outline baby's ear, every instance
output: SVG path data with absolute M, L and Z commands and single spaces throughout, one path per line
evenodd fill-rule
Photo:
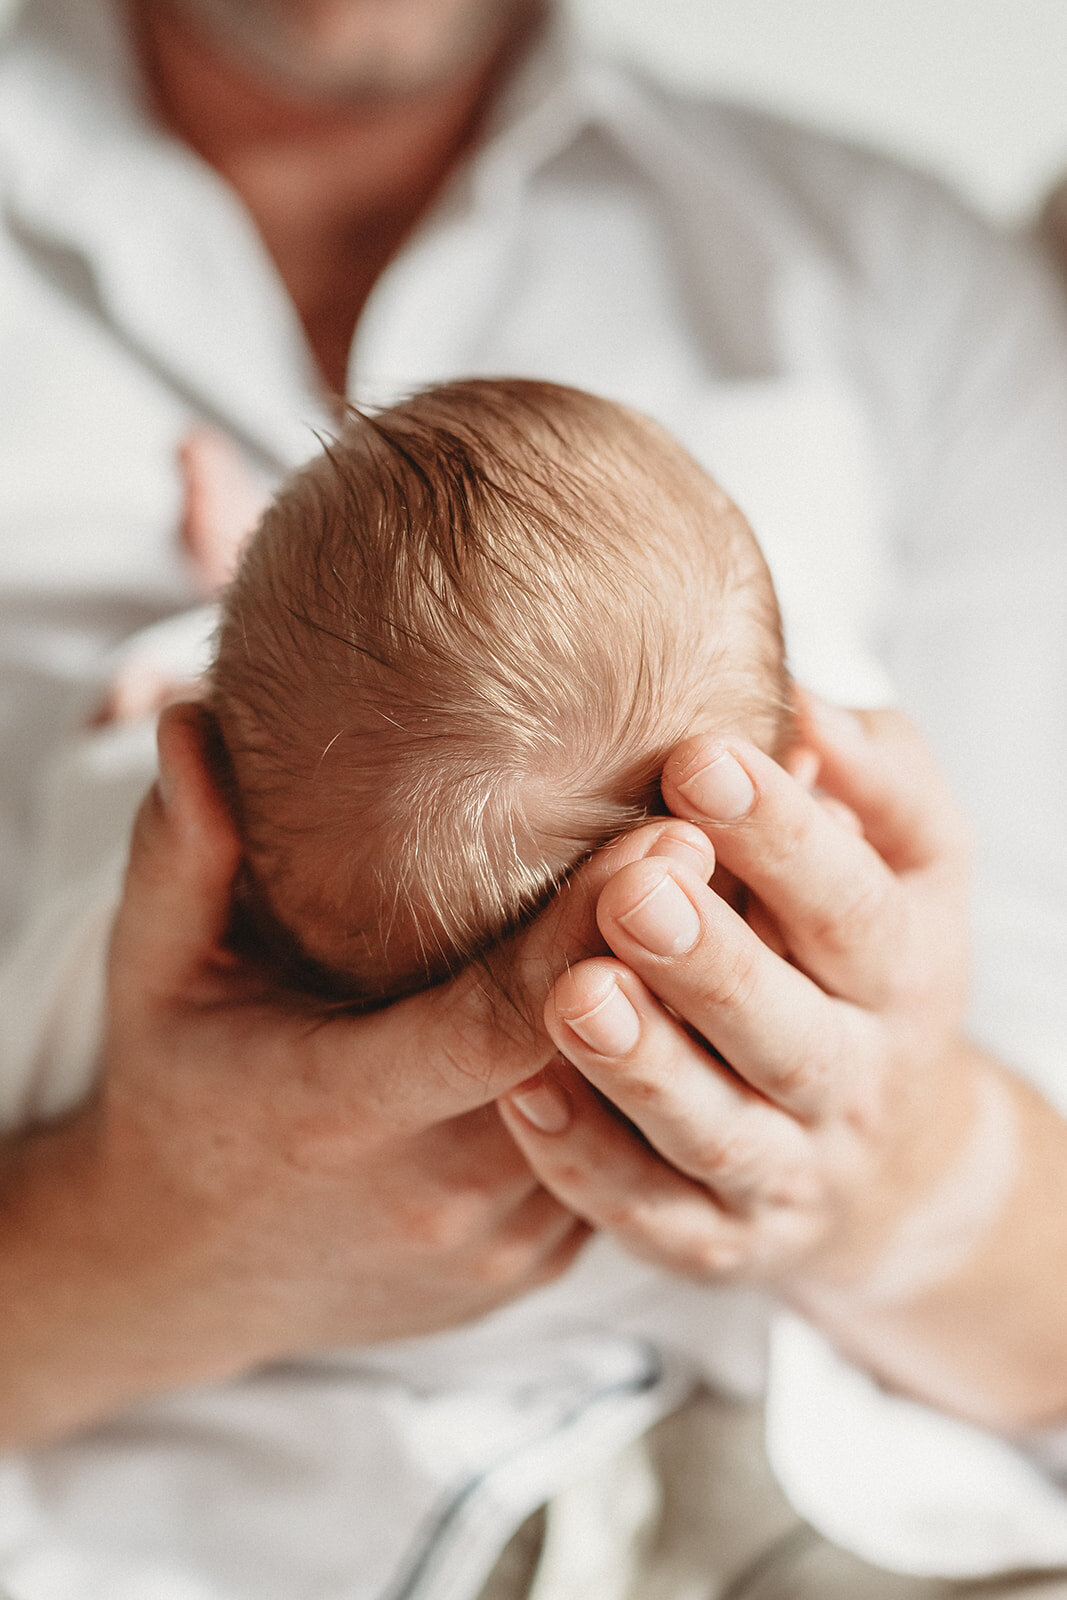
M 197 585 L 208 598 L 213 597 L 233 578 L 242 549 L 254 531 L 270 499 L 266 489 L 251 471 L 234 441 L 220 431 L 200 426 L 187 433 L 177 453 L 183 482 L 183 505 L 180 529 L 181 544 L 189 559 Z

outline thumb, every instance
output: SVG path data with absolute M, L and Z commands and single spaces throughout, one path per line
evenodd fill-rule
M 134 1002 L 152 993 L 161 998 L 175 997 L 218 952 L 228 927 L 233 883 L 242 854 L 239 839 L 225 803 L 211 775 L 209 751 L 213 728 L 209 713 L 195 704 L 176 704 L 164 711 L 158 727 L 160 777 L 143 801 L 135 821 L 123 893 L 113 935 L 110 960 L 112 996 L 123 991 Z

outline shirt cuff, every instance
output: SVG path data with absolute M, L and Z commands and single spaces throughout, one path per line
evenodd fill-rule
M 870 1376 L 849 1365 L 819 1333 L 790 1313 L 781 1313 L 772 1328 L 767 1413 L 767 1449 L 778 1480 L 796 1510 L 825 1536 L 876 1566 L 919 1576 L 980 1577 L 1012 1570 L 1067 1565 L 1067 1496 L 1050 1475 L 1051 1464 L 1067 1484 L 1067 1427 L 1043 1440 L 1014 1443 L 881 1388 Z

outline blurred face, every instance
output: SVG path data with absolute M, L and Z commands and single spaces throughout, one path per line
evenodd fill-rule
M 539 7 L 537 0 L 167 0 L 210 29 L 233 54 L 265 71 L 277 83 L 313 92 L 349 97 L 408 95 L 443 85 L 486 52 Z

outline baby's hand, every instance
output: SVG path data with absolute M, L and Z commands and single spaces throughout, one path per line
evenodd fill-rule
M 180 701 L 198 699 L 211 661 L 217 614 L 215 606 L 203 606 L 181 613 L 140 631 L 122 645 L 113 658 L 109 689 L 89 725 L 98 728 L 156 717 L 165 707 Z
M 176 679 L 169 677 L 150 664 L 137 660 L 122 662 L 105 695 L 89 719 L 89 729 L 100 729 L 156 717 L 169 705 L 200 698 L 202 679 Z
M 184 501 L 180 533 L 182 547 L 189 558 L 196 583 L 206 598 L 214 598 L 233 576 L 242 551 L 269 502 L 269 494 L 248 468 L 237 446 L 227 436 L 206 426 L 191 430 L 178 450 L 184 488 Z
M 214 599 L 234 574 L 240 555 L 270 498 L 245 464 L 236 445 L 222 433 L 200 426 L 188 434 L 177 452 L 183 481 L 183 501 L 179 529 L 180 544 L 190 561 L 196 586 L 206 599 Z M 202 642 L 213 632 L 213 621 L 205 628 L 192 618 L 179 617 L 165 621 L 137 636 L 119 653 L 107 692 L 89 722 L 96 728 L 154 717 L 170 704 L 197 699 L 211 651 Z

